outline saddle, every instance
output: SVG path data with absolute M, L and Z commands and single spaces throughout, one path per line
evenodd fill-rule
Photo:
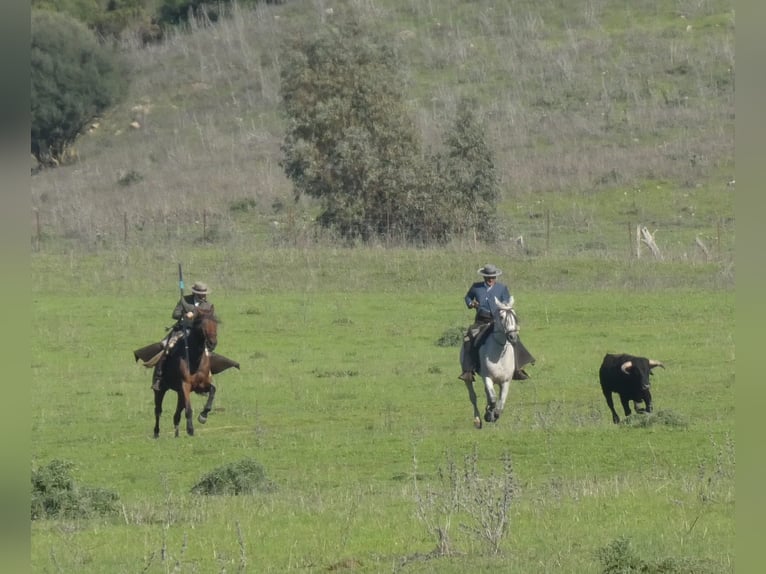
M 479 365 L 479 349 L 494 330 L 494 323 L 483 323 L 471 329 L 466 337 L 473 341 L 471 349 L 475 365 Z M 534 365 L 536 360 L 526 348 L 518 336 L 516 340 L 511 343 L 514 350 L 516 369 L 518 372 L 527 365 Z
M 165 351 L 165 347 L 162 342 L 157 342 L 133 351 L 134 357 L 136 362 L 141 361 L 144 367 L 151 368 L 157 364 Z M 211 374 L 215 375 L 229 368 L 234 367 L 240 370 L 240 364 L 235 361 L 217 353 L 211 351 L 210 358 Z

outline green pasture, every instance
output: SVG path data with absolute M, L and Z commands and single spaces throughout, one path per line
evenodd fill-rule
M 172 248 L 94 252 L 90 254 L 38 253 L 32 256 L 32 469 L 56 459 L 71 461 L 78 484 L 111 489 L 120 496 L 120 513 L 89 519 L 33 520 L 32 525 L 32 570 L 36 572 L 120 573 L 151 572 L 602 572 L 597 552 L 623 536 L 648 563 L 677 560 L 674 572 L 734 572 L 734 295 L 726 266 L 718 263 L 514 259 L 500 253 L 369 249 L 342 250 Z M 178 295 L 176 262 L 183 261 L 187 282 L 207 280 L 221 320 L 218 352 L 240 361 L 242 368 L 218 374 L 216 404 L 206 426 L 196 422 L 204 398 L 194 397 L 196 435 L 174 438 L 171 419 L 176 395 L 167 395 L 159 440 L 152 439 L 153 405 L 149 371 L 133 363 L 132 350 L 162 337 Z M 466 389 L 458 378 L 458 347 L 436 345 L 440 337 L 471 322 L 461 299 L 479 267 L 489 260 L 500 266 L 517 301 L 524 342 L 537 359 L 530 380 L 513 384 L 505 412 L 499 422 L 475 431 Z M 508 532 L 495 554 L 470 530 L 483 501 L 494 505 L 500 492 L 488 492 L 475 509 L 447 514 L 419 499 L 421 494 L 448 495 L 439 471 L 453 463 L 460 467 L 473 452 L 482 478 L 501 477 L 504 457 L 510 457 L 515 487 Z M 652 379 L 656 411 L 672 414 L 681 425 L 613 425 L 599 388 L 597 372 L 603 353 L 624 351 L 664 361 Z M 247 458 L 258 460 L 277 490 L 245 496 L 191 496 L 190 488 L 212 469 Z M 452 555 L 437 557 L 435 524 L 450 534 Z

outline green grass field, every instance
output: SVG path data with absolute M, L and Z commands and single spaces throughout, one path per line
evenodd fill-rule
M 488 255 L 408 250 L 271 251 L 223 258 L 212 249 L 181 252 L 189 279 L 207 278 L 221 319 L 218 351 L 241 362 L 243 369 L 219 374 L 216 405 L 206 425 L 196 424 L 196 437 L 172 437 L 173 395 L 167 395 L 159 440 L 152 439 L 153 405 L 149 371 L 133 363 L 132 350 L 161 337 L 177 297 L 176 267 L 156 268 L 148 252 L 111 252 L 88 256 L 33 256 L 32 465 L 36 469 L 55 459 L 70 461 L 78 484 L 111 489 L 120 496 L 120 513 L 96 518 L 39 520 L 32 522 L 32 567 L 35 572 L 280 572 L 358 571 L 453 572 L 475 571 L 602 572 L 597 552 L 622 536 L 629 538 L 635 552 L 650 564 L 673 560 L 671 572 L 734 572 L 734 297 L 732 289 L 718 287 L 719 267 L 685 263 L 516 261 L 495 256 L 516 298 L 525 343 L 537 359 L 530 381 L 514 383 L 501 421 L 475 431 L 466 389 L 458 378 L 458 348 L 437 346 L 440 336 L 471 321 L 461 297 Z M 598 384 L 597 370 L 605 351 L 647 355 L 666 363 L 652 378 L 656 410 L 679 424 L 613 425 Z M 190 488 L 212 469 L 247 458 L 258 460 L 277 489 L 246 496 L 192 496 Z M 475 526 L 483 504 L 498 504 L 504 456 L 510 456 L 514 485 L 508 528 L 496 554 L 467 527 Z M 450 489 L 438 472 L 453 462 L 459 467 L 474 452 L 479 473 L 491 485 L 469 510 L 444 507 Z M 449 533 L 452 556 L 428 556 L 437 546 L 436 525 Z M 430 506 L 417 496 L 427 491 L 437 498 Z M 194 397 L 195 415 L 204 400 Z
M 34 473 L 56 460 L 68 462 L 78 488 L 106 488 L 120 497 L 115 514 L 37 519 L 31 523 L 31 571 L 48 573 L 433 572 L 716 574 L 735 571 L 734 120 L 734 5 L 728 0 L 565 2 L 558 0 L 401 2 L 260 2 L 256 10 L 236 9 L 218 25 L 171 33 L 161 45 L 123 44 L 133 79 L 127 97 L 76 142 L 76 162 L 41 171 L 31 179 L 31 466 Z M 437 249 L 414 249 L 387 243 L 345 249 L 311 225 L 318 205 L 293 199 L 293 190 L 278 163 L 285 130 L 279 94 L 282 41 L 334 23 L 331 9 L 356 11 L 365 24 L 382 33 L 402 57 L 408 107 L 425 149 L 438 145 L 461 95 L 476 97 L 501 182 L 501 236 L 494 246 L 465 236 Z M 173 438 L 174 395 L 167 395 L 159 440 L 151 439 L 154 422 L 150 372 L 133 362 L 132 350 L 161 338 L 178 297 L 177 263 L 182 262 L 188 282 L 207 281 L 222 322 L 218 351 L 243 365 L 218 376 L 215 410 L 193 437 Z M 481 265 L 498 264 L 516 300 L 525 344 L 537 359 L 530 380 L 514 384 L 500 422 L 476 431 L 465 386 L 459 379 L 458 348 L 436 344 L 471 323 L 461 300 Z M 614 426 L 598 385 L 598 368 L 605 352 L 629 352 L 663 361 L 652 380 L 656 414 Z M 242 460 L 257 460 L 275 489 L 241 496 L 191 494 L 203 476 Z M 638 224 L 653 232 L 664 257 L 636 256 Z M 194 396 L 195 416 L 205 402 Z

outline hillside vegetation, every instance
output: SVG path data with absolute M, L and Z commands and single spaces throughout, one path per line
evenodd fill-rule
M 280 110 L 279 72 L 285 40 L 331 24 L 341 11 L 356 10 L 363 22 L 386 35 L 406 66 L 408 111 L 426 149 L 438 146 L 462 96 L 473 97 L 486 124 L 500 181 L 504 230 L 500 243 L 526 254 L 559 253 L 625 256 L 636 248 L 629 243 L 632 225 L 647 225 L 670 258 L 702 258 L 697 236 L 712 254 L 730 256 L 733 245 L 734 13 L 731 1 L 521 1 L 517 2 L 445 0 L 437 3 L 365 2 L 298 2 L 237 8 L 213 26 L 193 22 L 189 30 L 169 34 L 163 43 L 144 47 L 139 40 L 125 42 L 124 51 L 131 64 L 131 86 L 124 103 L 100 118 L 76 145 L 77 162 L 42 172 L 32 178 L 32 240 L 41 249 L 142 245 L 193 239 L 235 246 L 253 243 L 313 245 L 322 240 L 311 225 L 316 209 L 308 200 L 294 204 L 292 190 L 279 164 L 286 126 Z

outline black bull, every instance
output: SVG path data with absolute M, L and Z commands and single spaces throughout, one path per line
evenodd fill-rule
M 637 411 L 639 410 L 638 403 L 645 403 L 645 412 L 652 412 L 652 398 L 650 390 L 650 377 L 652 369 L 658 366 L 664 368 L 661 362 L 651 359 L 625 354 L 606 354 L 602 362 L 599 372 L 600 385 L 615 424 L 620 420 L 614 407 L 612 393 L 618 393 L 626 417 L 632 413 L 628 402 L 633 401 Z

